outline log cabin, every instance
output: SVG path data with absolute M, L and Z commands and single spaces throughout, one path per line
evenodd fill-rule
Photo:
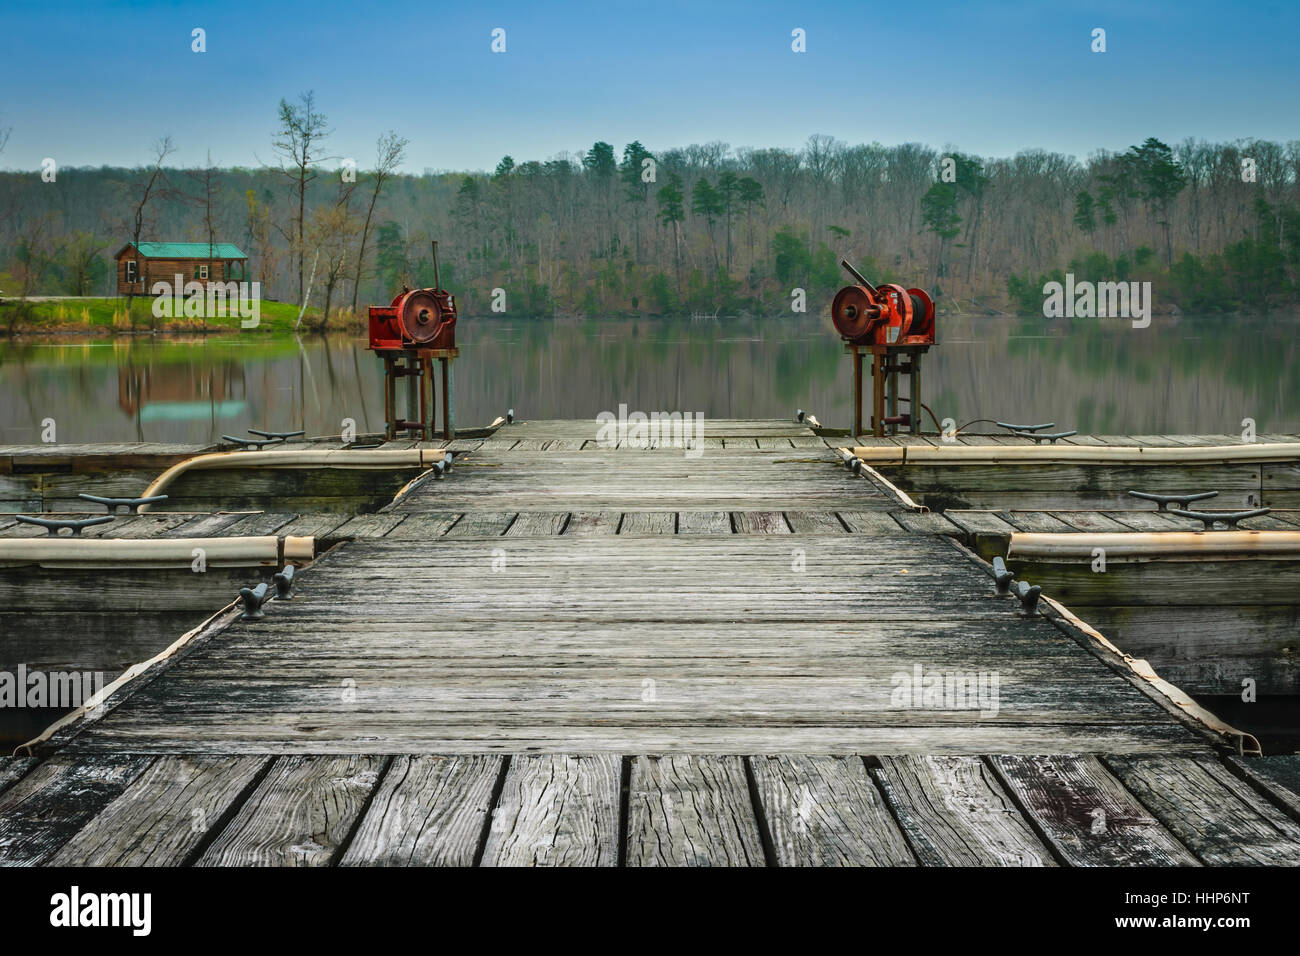
M 181 275 L 184 282 L 197 281 L 206 286 L 209 282 L 245 281 L 247 271 L 247 256 L 235 245 L 228 243 L 182 242 L 128 242 L 115 255 L 117 266 L 117 295 L 148 295 L 154 281 L 174 282 L 177 274 Z

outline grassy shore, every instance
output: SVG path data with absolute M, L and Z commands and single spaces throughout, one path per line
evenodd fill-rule
M 299 306 L 289 303 L 261 301 L 258 326 L 249 330 L 243 327 L 237 315 L 205 320 L 191 317 L 159 318 L 153 315 L 151 298 L 136 297 L 128 310 L 125 297 L 25 301 L 10 299 L 0 301 L 0 334 L 125 334 L 144 332 L 292 332 L 299 317 Z M 337 311 L 331 315 L 327 329 L 343 331 L 364 331 L 364 318 Z M 318 331 L 322 329 L 321 309 L 309 307 L 303 315 L 299 331 Z

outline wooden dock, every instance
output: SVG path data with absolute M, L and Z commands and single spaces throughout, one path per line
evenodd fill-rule
M 1049 606 L 1032 616 L 995 591 L 961 518 L 909 511 L 869 479 L 850 473 L 828 440 L 794 423 L 707 422 L 705 442 L 694 448 L 601 448 L 592 422 L 524 422 L 464 445 L 449 477 L 423 480 L 376 514 L 145 515 L 122 528 L 171 535 L 204 520 L 209 533 L 311 534 L 334 547 L 301 572 L 294 600 L 272 602 L 258 623 L 219 613 L 183 650 L 117 691 L 103 708 L 0 766 L 0 863 L 10 865 L 1039 865 L 1300 864 L 1300 757 L 1235 757 L 1230 734 L 1198 717 L 1107 644 Z

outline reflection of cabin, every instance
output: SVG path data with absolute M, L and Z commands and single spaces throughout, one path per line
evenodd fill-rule
M 131 417 L 149 405 L 177 406 L 192 405 L 203 409 L 226 405 L 239 393 L 246 393 L 243 367 L 231 360 L 202 367 L 186 362 L 118 366 L 119 407 Z
M 159 281 L 174 282 L 177 274 L 182 276 L 184 282 L 197 281 L 205 285 L 209 282 L 242 281 L 246 279 L 247 258 L 237 246 L 227 243 L 183 242 L 140 242 L 127 244 L 116 253 L 117 267 L 117 291 L 119 295 L 132 294 L 149 295 L 152 284 Z

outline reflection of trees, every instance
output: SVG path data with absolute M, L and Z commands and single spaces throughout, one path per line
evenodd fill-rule
M 1300 423 L 1300 372 L 1291 319 L 1221 320 L 1187 316 L 1175 331 L 1157 317 L 1149 330 L 1134 330 L 1127 321 L 1075 320 L 1069 334 L 1053 335 L 1040 317 L 952 318 L 941 324 L 939 345 L 926 356 L 926 398 L 937 415 L 957 419 L 1030 417 L 1089 433 L 1232 432 L 1243 417 L 1255 417 L 1260 430 L 1295 430 Z M 456 361 L 457 419 L 463 428 L 481 425 L 514 406 L 520 418 L 561 417 L 585 419 L 626 402 L 632 410 L 702 412 L 709 417 L 789 417 L 797 406 L 811 410 L 826 424 L 847 424 L 851 394 L 850 370 L 839 340 L 822 318 L 809 317 L 779 322 L 732 319 L 705 322 L 675 321 L 466 320 L 458 332 L 462 356 Z M 37 441 L 39 421 L 55 416 L 61 441 L 211 440 L 232 425 L 217 418 L 222 400 L 247 399 L 252 417 L 236 425 L 304 428 L 312 434 L 336 434 L 342 417 L 356 418 L 360 431 L 375 427 L 367 412 L 382 396 L 381 364 L 360 339 L 345 337 L 230 336 L 199 341 L 167 336 L 110 347 L 0 345 L 0 440 Z M 204 413 L 195 421 L 143 423 L 140 411 L 152 401 L 203 401 Z

